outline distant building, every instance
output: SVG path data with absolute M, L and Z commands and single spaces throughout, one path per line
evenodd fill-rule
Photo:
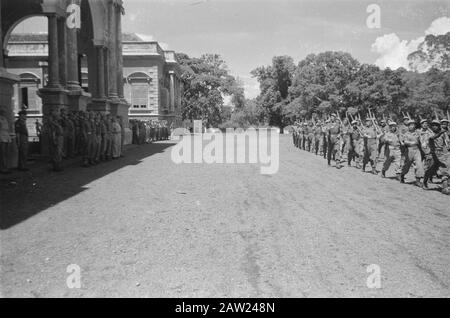
M 181 126 L 181 101 L 182 85 L 180 79 L 181 70 L 174 51 L 164 51 L 156 41 L 144 41 L 135 34 L 123 34 L 123 68 L 124 96 L 130 105 L 129 112 L 129 119 L 136 119 L 164 121 L 176 127 Z M 12 34 L 8 43 L 7 50 L 8 54 L 6 62 L 6 67 L 9 72 L 20 76 L 20 82 L 14 86 L 13 104 L 15 113 L 24 108 L 28 109 L 29 117 L 41 120 L 42 116 L 42 101 L 38 94 L 39 90 L 45 86 L 48 80 L 48 53 L 47 34 Z M 79 54 L 79 73 L 80 85 L 85 92 L 85 96 L 90 96 L 88 62 L 85 56 Z M 34 132 L 34 120 L 29 120 L 30 128 Z

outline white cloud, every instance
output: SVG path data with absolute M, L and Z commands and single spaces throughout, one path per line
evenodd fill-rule
M 430 27 L 425 31 L 425 34 L 429 34 L 438 35 L 445 34 L 450 31 L 450 18 L 448 17 L 442 17 L 437 19 L 432 22 Z
M 245 96 L 246 98 L 251 99 L 255 98 L 259 95 L 260 91 L 260 89 L 259 82 L 254 78 L 247 76 L 241 76 L 239 77 L 243 82 L 244 86 Z
M 400 39 L 397 34 L 391 33 L 378 37 L 372 45 L 372 51 L 379 54 L 379 58 L 375 61 L 376 65 L 383 69 L 388 67 L 392 69 L 396 69 L 400 67 L 409 68 L 409 64 L 407 58 L 409 54 L 417 50 L 418 46 L 424 40 L 424 36 L 409 41 Z M 428 29 L 424 32 L 426 35 L 430 34 L 437 35 L 444 34 L 450 31 L 450 18 L 446 17 L 442 17 L 433 21 Z

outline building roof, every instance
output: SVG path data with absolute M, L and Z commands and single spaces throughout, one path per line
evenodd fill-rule
M 138 34 L 134 33 L 122 33 L 123 49 L 123 54 L 129 56 L 157 56 L 164 59 L 168 63 L 178 63 L 175 52 L 171 50 L 164 51 L 157 41 L 148 41 Z M 32 56 L 36 55 L 43 56 L 48 54 L 48 50 L 47 46 L 48 38 L 47 33 L 15 33 L 10 36 L 8 49 L 10 50 L 10 56 Z M 25 47 L 23 46 L 30 44 L 37 44 L 42 47 Z
M 48 38 L 47 33 L 43 32 L 39 32 L 41 33 L 15 33 L 11 34 L 9 41 L 12 42 L 47 42 Z M 135 33 L 123 33 L 122 36 L 122 41 L 125 42 L 144 42 L 144 39 L 137 34 Z

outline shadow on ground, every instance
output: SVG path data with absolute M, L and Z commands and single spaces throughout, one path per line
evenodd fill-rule
M 96 180 L 114 172 L 124 167 L 134 165 L 139 165 L 142 160 L 155 154 L 164 152 L 166 148 L 173 146 L 172 142 L 157 143 L 139 146 L 133 146 L 125 152 L 125 157 L 115 160 L 107 162 L 88 168 L 84 168 L 80 166 L 81 159 L 74 161 L 66 167 L 63 172 L 56 173 L 49 170 L 49 166 L 44 163 L 38 168 L 31 169 L 31 171 L 0 180 L 0 229 L 4 230 L 16 225 L 41 212 L 80 193 L 85 190 L 87 190 L 86 185 Z

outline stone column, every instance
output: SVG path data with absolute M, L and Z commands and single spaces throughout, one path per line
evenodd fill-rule
M 72 91 L 81 91 L 81 76 L 80 78 L 81 69 L 78 68 L 81 67 L 78 52 L 78 30 L 75 28 L 69 28 L 65 25 L 67 36 L 67 88 Z
M 170 96 L 169 107 L 169 111 L 173 111 L 175 107 L 175 75 L 174 71 L 169 71 L 170 81 Z
M 49 14 L 48 17 L 48 41 L 49 55 L 48 60 L 49 73 L 48 88 L 60 88 L 59 75 L 59 61 L 58 54 L 59 56 L 58 45 L 58 25 L 57 18 L 56 14 Z
M 3 36 L 2 27 L 1 29 L 2 21 L 2 11 L 1 7 L 2 5 L 2 1 L 0 1 L 0 109 L 5 112 L 5 116 L 8 122 L 10 134 L 11 136 L 15 136 L 14 127 L 14 106 L 12 102 L 12 98 L 14 93 L 14 84 L 19 81 L 19 77 L 15 75 L 8 73 L 4 67 Z M 9 149 L 8 168 L 15 168 L 17 165 L 17 156 L 18 152 L 15 140 L 9 144 Z
M 109 38 L 108 53 L 109 51 L 108 60 L 108 97 L 112 99 L 118 99 L 117 86 L 117 58 L 116 33 L 116 16 L 115 12 L 116 8 L 116 4 L 112 1 L 109 5 L 109 11 L 108 9 L 109 17 Z
M 122 21 L 121 17 L 123 13 L 123 9 L 121 5 L 116 6 L 116 23 L 117 27 L 116 36 L 117 58 L 117 87 L 118 95 L 121 100 L 124 100 L 124 96 L 123 67 L 123 54 L 122 49 L 123 51 L 122 38 L 122 29 L 121 25 Z
M 66 35 L 65 18 L 57 18 L 57 23 L 58 31 L 57 29 L 58 41 L 58 45 L 59 79 L 60 84 L 64 87 L 66 86 L 67 68 L 67 49 L 66 45 L 67 39 Z
M 104 99 L 106 98 L 105 89 L 105 71 L 104 50 L 105 50 L 103 46 L 96 46 L 97 64 L 97 87 L 96 98 L 100 99 Z

